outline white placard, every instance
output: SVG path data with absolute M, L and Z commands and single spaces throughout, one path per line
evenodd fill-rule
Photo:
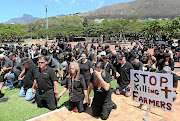
M 173 75 L 171 74 L 156 73 L 152 72 L 148 72 L 136 70 L 131 70 L 130 72 L 131 88 L 132 92 L 131 94 L 132 100 L 138 102 L 142 104 L 148 105 L 153 107 L 158 108 L 163 110 L 172 112 L 173 102 Z

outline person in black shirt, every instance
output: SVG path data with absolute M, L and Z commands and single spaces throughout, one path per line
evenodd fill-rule
M 166 55 L 164 54 L 164 50 L 163 49 L 160 49 L 160 52 L 159 53 L 155 53 L 155 55 L 154 56 L 156 57 L 157 62 L 159 62 L 159 60 L 163 59 L 164 57 Z M 157 66 L 159 66 L 157 65 Z M 158 64 L 158 63 L 157 63 Z
M 74 58 L 77 62 L 80 58 L 82 53 L 81 48 L 77 45 L 75 47 L 74 54 Z
M 59 99 L 69 88 L 69 99 L 70 97 L 69 104 L 69 111 L 74 110 L 74 112 L 76 112 L 78 108 L 78 112 L 80 113 L 84 111 L 83 105 L 84 95 L 87 96 L 87 89 L 84 79 L 83 75 L 80 74 L 79 66 L 78 63 L 74 62 L 71 62 L 69 68 L 70 66 L 70 72 L 67 77 L 66 79 L 66 83 L 65 87 L 60 95 Z
M 139 62 L 139 59 L 135 59 L 132 64 L 132 65 L 134 69 L 135 70 L 139 70 L 143 71 L 143 64 L 140 60 Z
M 109 55 L 106 55 L 102 58 L 105 64 L 105 67 L 104 67 L 107 73 L 108 71 L 109 75 L 111 70 L 112 71 L 112 75 L 115 75 L 113 74 L 117 71 L 116 70 L 112 64 L 112 63 L 109 62 Z M 114 76 L 112 76 L 112 80 L 114 80 Z
M 13 66 L 13 62 L 6 56 L 2 54 L 0 54 L 0 61 L 2 61 L 1 70 L 1 74 L 3 77 L 4 81 L 7 80 L 7 82 L 6 86 L 8 86 L 10 87 L 5 90 L 8 91 L 14 89 L 13 83 L 13 79 L 15 79 L 15 76 L 13 72 L 12 73 L 13 68 L 12 70 Z
M 90 83 L 90 79 L 91 75 L 93 72 L 92 66 L 93 68 L 91 61 L 87 60 L 86 55 L 83 53 L 81 56 L 81 60 L 78 61 L 80 69 L 80 75 L 81 73 L 84 77 L 86 84 L 87 88 L 88 87 Z
M 159 64 L 158 69 L 161 70 L 162 70 L 164 66 L 169 66 L 173 72 L 174 68 L 174 61 L 171 59 L 169 54 L 167 53 L 165 53 L 165 58 L 164 58 L 160 60 L 158 66 Z
M 48 66 L 52 68 L 55 72 L 58 72 L 60 78 L 59 79 L 63 78 L 62 77 L 61 71 L 60 68 L 61 70 L 61 65 L 58 60 L 50 56 L 45 57 L 48 59 Z
M 118 65 L 117 63 L 116 70 L 118 74 L 118 75 L 116 74 L 117 79 L 117 83 L 116 94 L 119 95 L 120 95 L 120 94 L 124 88 L 125 90 L 125 95 L 126 97 L 130 97 L 131 95 L 130 87 L 131 89 L 130 80 L 130 69 L 133 69 L 132 65 L 130 64 L 132 63 L 127 62 L 123 54 L 119 55 L 118 55 L 117 59 L 119 63 Z
M 47 65 L 47 58 L 45 56 L 41 56 L 39 59 L 39 68 L 36 69 L 36 74 L 32 89 L 32 92 L 35 93 L 35 87 L 38 83 L 37 101 L 37 106 L 41 108 L 42 107 L 46 107 L 52 110 L 56 109 L 57 105 L 57 100 L 59 96 L 58 88 L 58 84 L 57 80 L 58 80 L 53 69 L 48 66 Z M 55 89 L 55 93 L 54 91 Z
M 12 52 L 9 56 L 9 59 L 13 61 L 13 66 L 12 70 L 15 76 L 15 79 L 17 79 L 18 81 L 14 80 L 16 81 L 14 82 L 13 82 L 15 87 L 22 87 L 23 81 L 22 83 L 20 79 L 19 81 L 18 79 L 19 75 L 23 73 L 24 73 L 25 69 L 21 62 L 21 58 L 17 57 L 17 55 L 13 53 Z
M 92 62 L 93 66 L 95 62 L 95 53 L 93 49 L 90 49 L 88 55 L 88 59 Z
M 23 75 L 22 73 L 20 77 L 19 75 L 19 80 L 23 80 L 23 86 L 21 88 L 19 95 L 19 97 L 26 97 L 25 99 L 28 101 L 33 100 L 31 99 L 35 98 L 35 93 L 32 93 L 32 89 L 31 89 L 33 85 L 35 77 L 36 68 L 37 68 L 36 64 L 34 64 L 32 60 L 31 60 L 27 57 L 23 57 L 25 58 L 22 58 L 21 62 L 25 69 L 25 73 Z M 20 79 L 22 75 L 23 76 L 25 77 L 22 79 Z
M 97 56 L 101 51 L 102 53 L 103 48 L 101 44 L 98 44 L 97 49 Z
M 111 97 L 112 91 L 111 93 L 110 85 L 111 75 L 107 72 L 104 69 L 104 64 L 103 60 L 101 60 L 97 62 L 95 66 L 95 70 L 91 77 L 90 84 L 88 88 L 88 90 L 87 94 L 88 94 L 86 101 L 88 101 L 90 104 L 89 95 L 93 87 L 94 91 L 94 96 L 93 100 L 92 105 L 91 104 L 93 116 L 101 116 L 99 117 L 103 120 L 106 120 L 109 116 L 110 113 L 113 108 Z

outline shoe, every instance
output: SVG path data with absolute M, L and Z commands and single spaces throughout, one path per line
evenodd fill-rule
M 76 106 L 73 110 L 73 112 L 78 113 L 78 110 Z
M 90 104 L 86 103 L 84 105 L 83 103 L 84 112 L 86 109 L 89 105 Z
M 112 109 L 117 109 L 117 105 L 113 102 L 112 103 Z
M 0 98 L 0 103 L 7 102 L 8 100 L 8 98 L 2 98 L 1 100 Z
M 9 87 L 11 88 L 7 88 L 6 91 L 9 91 L 15 89 L 15 87 Z
M 0 98 L 1 98 L 5 95 L 3 93 L 0 93 Z

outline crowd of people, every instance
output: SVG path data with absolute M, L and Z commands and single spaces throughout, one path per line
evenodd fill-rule
M 171 45 L 167 47 L 164 45 L 153 45 L 154 49 L 154 53 L 152 56 L 148 51 L 148 45 L 142 42 L 138 42 L 132 47 L 123 47 L 119 44 L 115 45 L 115 50 L 112 51 L 109 45 L 104 46 L 100 44 L 96 47 L 95 45 L 91 44 L 89 49 L 87 42 L 82 43 L 78 42 L 73 48 L 71 43 L 61 41 L 57 42 L 53 41 L 50 46 L 47 42 L 43 45 L 39 44 L 33 44 L 29 47 L 27 43 L 23 45 L 19 43 L 15 46 L 12 44 L 8 45 L 6 44 L 0 45 L 0 60 L 1 64 L 0 81 L 0 99 L 5 95 L 1 91 L 3 86 L 7 86 L 6 92 L 20 87 L 19 97 L 24 97 L 28 101 L 35 99 L 38 107 L 46 107 L 52 110 L 57 109 L 57 101 L 62 97 L 65 92 L 69 90 L 69 110 L 82 113 L 90 103 L 92 108 L 93 116 L 97 116 L 104 120 L 108 118 L 111 110 L 117 108 L 116 104 L 112 101 L 111 96 L 112 92 L 118 95 L 122 94 L 124 91 L 126 97 L 131 97 L 130 71 L 131 69 L 152 72 L 173 74 L 173 99 L 175 100 L 177 96 L 178 76 L 173 72 L 174 68 L 174 62 L 180 62 L 180 43 L 177 45 Z M 115 79 L 117 79 L 117 85 L 115 91 L 111 89 L 110 82 Z M 92 89 L 94 90 L 94 96 L 92 104 L 89 95 Z M 58 92 L 58 83 L 65 87 L 62 92 Z

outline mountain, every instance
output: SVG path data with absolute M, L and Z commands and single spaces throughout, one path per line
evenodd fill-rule
M 4 23 L 6 24 L 19 23 L 23 24 L 27 24 L 32 22 L 36 22 L 34 21 L 41 19 L 37 17 L 33 17 L 33 16 L 28 14 L 24 14 L 22 17 L 16 18 L 11 19 Z
M 125 3 L 120 3 L 104 7 L 100 8 L 96 10 L 80 14 L 77 16 L 84 17 L 91 19 L 94 19 L 99 18 L 97 19 L 108 18 L 120 18 L 121 11 L 122 13 L 122 17 L 123 19 L 130 18 L 138 18 L 136 17 L 145 18 L 152 18 L 156 19 L 161 18 L 172 18 L 176 17 L 180 15 L 180 1 L 178 0 L 136 0 L 131 2 Z

